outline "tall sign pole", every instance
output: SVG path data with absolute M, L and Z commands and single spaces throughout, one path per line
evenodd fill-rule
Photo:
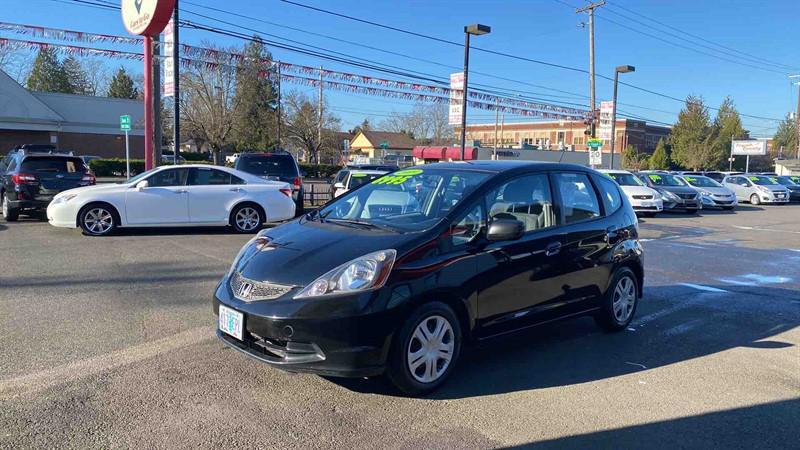
M 163 134 L 161 112 L 161 64 L 160 60 L 161 50 L 161 44 L 159 35 L 154 35 L 153 38 L 154 48 L 153 46 L 154 53 L 152 79 L 153 87 L 153 109 L 154 134 L 153 163 L 154 166 L 159 166 L 162 159 L 161 145 Z
M 591 138 L 596 138 L 596 126 L 595 107 L 596 103 L 595 96 L 595 56 L 594 33 L 594 10 L 605 5 L 605 1 L 599 1 L 601 2 L 592 3 L 582 8 L 576 10 L 576 13 L 588 12 L 589 16 L 589 55 L 590 59 L 589 70 L 590 94 L 590 111 L 592 115 Z
M 154 123 L 153 118 L 153 84 L 152 80 L 153 60 L 153 41 L 152 36 L 159 34 L 166 26 L 175 7 L 175 0 L 121 0 L 121 14 L 123 23 L 129 33 L 144 36 L 144 89 L 145 167 L 146 171 L 153 168 Z
M 282 150 L 281 135 L 282 122 L 281 99 L 281 74 L 280 61 L 276 61 L 277 77 L 277 129 L 277 148 Z
M 120 118 L 120 129 L 125 132 L 126 163 L 126 179 L 130 179 L 130 164 L 129 141 L 129 132 L 131 128 L 131 115 L 121 115 Z
M 179 75 L 180 69 L 179 48 L 180 44 L 179 37 L 179 0 L 174 0 L 175 3 L 172 20 L 172 30 L 173 42 L 172 55 L 174 67 L 173 68 L 173 123 L 174 163 L 177 164 L 179 160 L 180 146 L 180 100 Z

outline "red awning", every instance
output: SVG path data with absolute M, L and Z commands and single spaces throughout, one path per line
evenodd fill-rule
M 461 160 L 461 147 L 448 147 L 445 153 L 445 157 L 448 159 L 457 160 Z M 466 147 L 464 154 L 464 160 L 476 160 L 478 156 L 478 149 L 475 147 Z
M 414 147 L 412 155 L 416 158 L 430 160 L 432 159 L 439 160 L 445 159 L 445 153 L 446 147 L 419 147 Z

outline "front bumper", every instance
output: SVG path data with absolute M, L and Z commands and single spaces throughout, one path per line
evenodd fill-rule
M 46 211 L 47 219 L 51 226 L 70 228 L 77 228 L 77 217 L 79 206 L 76 204 L 69 202 L 64 202 L 62 203 L 50 203 Z
M 702 209 L 702 201 L 698 198 L 694 199 L 665 200 L 663 204 L 664 206 L 664 210 L 698 210 Z
M 662 199 L 641 199 L 629 198 L 631 204 L 635 212 L 661 212 L 664 208 Z
M 244 302 L 233 296 L 226 277 L 218 286 L 213 301 L 213 312 L 218 316 L 220 303 L 243 314 L 243 340 L 239 340 L 219 330 L 215 333 L 223 343 L 257 360 L 286 371 L 312 373 L 329 376 L 352 377 L 374 376 L 383 373 L 392 336 L 404 308 L 397 308 L 380 310 L 373 305 L 385 304 L 387 293 L 381 290 L 356 295 L 306 300 L 293 300 L 296 289 L 275 300 Z
M 788 203 L 790 200 L 790 195 L 784 195 L 780 197 L 778 195 L 770 193 L 770 194 L 761 193 L 757 193 L 758 196 L 762 203 L 779 204 Z

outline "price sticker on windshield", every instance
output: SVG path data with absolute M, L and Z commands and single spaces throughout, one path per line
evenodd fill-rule
M 759 181 L 759 177 L 753 176 L 749 177 L 748 177 L 750 181 L 756 182 Z
M 374 184 L 379 184 L 398 185 L 404 183 L 416 175 L 422 174 L 424 172 L 420 169 L 406 169 L 408 170 L 403 170 L 392 173 L 393 174 L 386 175 L 372 182 Z
M 662 177 L 659 175 L 649 175 L 649 178 L 655 182 L 661 181 Z
M 693 183 L 697 181 L 697 178 L 691 177 L 685 177 L 685 179 L 689 182 Z

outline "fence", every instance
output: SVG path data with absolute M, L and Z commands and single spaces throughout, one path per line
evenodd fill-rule
M 308 206 L 319 206 L 331 200 L 333 191 L 330 183 L 323 181 L 309 181 L 305 180 L 305 204 Z

